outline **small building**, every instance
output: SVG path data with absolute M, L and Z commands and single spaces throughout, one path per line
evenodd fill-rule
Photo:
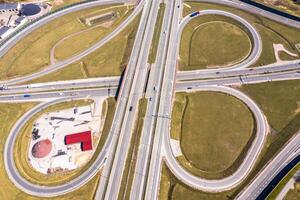
M 11 33 L 13 32 L 13 28 L 6 26 L 2 26 L 0 29 L 0 39 L 4 39 L 6 37 Z
M 0 14 L 5 13 L 17 13 L 17 15 L 20 11 L 22 7 L 21 4 L 17 3 L 4 3 L 0 4 Z
M 81 143 L 81 150 L 84 151 L 92 150 L 92 144 L 91 131 L 86 131 L 84 132 L 78 133 L 67 135 L 65 137 L 65 144 L 68 145 L 79 143 Z
M 22 16 L 18 17 L 15 21 L 15 24 L 16 26 L 21 25 L 27 22 L 27 18 Z

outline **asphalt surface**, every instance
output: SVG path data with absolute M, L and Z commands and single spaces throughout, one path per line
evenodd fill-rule
M 237 197 L 238 200 L 252 200 L 257 199 L 266 187 L 284 168 L 285 167 L 294 159 L 300 155 L 300 133 L 298 132 L 284 147 L 275 158 L 270 161 L 258 175 L 254 180 L 252 180 L 251 184 L 240 193 Z
M 161 168 L 164 160 L 177 179 L 194 188 L 210 192 L 223 191 L 233 188 L 243 180 L 250 172 L 264 144 L 268 126 L 262 112 L 254 102 L 244 94 L 226 86 L 299 79 L 300 77 L 299 60 L 250 69 L 245 69 L 257 60 L 261 52 L 261 40 L 259 34 L 247 21 L 236 15 L 218 10 L 202 10 L 197 17 L 210 14 L 216 14 L 230 17 L 242 23 L 251 32 L 253 48 L 249 56 L 240 63 L 221 69 L 188 71 L 176 73 L 176 62 L 182 30 L 193 17 L 187 16 L 181 20 L 181 16 L 183 7 L 182 0 L 166 1 L 165 15 L 160 36 L 157 59 L 153 65 L 149 66 L 147 62 L 160 0 L 155 0 L 148 1 L 142 0 L 136 7 L 131 15 L 116 29 L 92 47 L 73 57 L 64 61 L 53 64 L 48 68 L 34 74 L 10 80 L 0 82 L 5 87 L 0 92 L 0 102 L 16 102 L 41 101 L 42 103 L 29 111 L 19 119 L 11 131 L 5 144 L 4 154 L 5 166 L 9 177 L 18 188 L 29 194 L 42 197 L 56 196 L 70 192 L 82 186 L 96 174 L 100 168 L 104 168 L 95 199 L 117 199 L 123 175 L 133 129 L 137 114 L 139 99 L 145 95 L 148 100 L 148 104 L 140 143 L 130 199 L 157 199 L 160 185 Z M 50 187 L 37 185 L 30 183 L 20 176 L 15 166 L 12 153 L 15 139 L 21 128 L 31 117 L 42 109 L 56 103 L 73 99 L 91 98 L 97 96 L 107 97 L 116 95 L 118 85 L 120 86 L 116 110 L 109 136 L 103 149 L 89 169 L 70 182 L 62 185 Z M 231 94 L 242 100 L 251 109 L 256 120 L 257 128 L 256 136 L 246 156 L 238 170 L 228 177 L 218 180 L 206 180 L 191 174 L 181 167 L 177 161 L 170 147 L 170 140 L 169 136 L 171 115 L 174 92 L 179 91 L 197 91 L 200 90 L 218 91 Z M 143 12 L 130 59 L 121 84 L 119 77 L 112 77 L 42 83 L 16 86 L 14 84 L 29 80 L 50 73 L 82 58 L 106 43 L 127 26 L 137 14 Z M 240 194 L 239 199 L 250 199 L 260 194 L 280 169 L 294 158 L 299 155 L 299 133 L 278 155 L 272 165 L 266 167 L 253 182 L 253 183 Z M 203 2 L 213 2 L 232 6 L 288 24 L 292 22 L 283 17 L 263 11 L 258 8 L 239 2 L 226 0 L 218 1 L 205 1 L 197 0 Z M 115 3 L 121 1 L 109 1 L 101 0 L 76 6 L 60 11 L 42 19 L 31 25 L 33 30 L 50 21 L 67 13 L 105 3 Z M 14 44 L 26 35 L 22 31 L 15 36 L 15 41 L 9 41 L 0 47 L 0 57 L 6 53 Z M 293 22 L 293 26 L 297 27 L 298 23 Z M 150 72 L 149 80 L 147 77 L 149 68 Z
M 133 181 L 130 193 L 130 199 L 134 200 L 137 199 L 142 199 L 146 189 L 147 171 L 149 167 L 149 161 L 151 154 L 153 144 L 154 130 L 155 129 L 154 125 L 156 121 L 158 113 L 158 108 L 160 100 L 160 96 L 161 86 L 163 79 L 164 67 L 166 60 L 166 50 L 169 44 L 168 40 L 170 32 L 169 31 L 172 20 L 173 15 L 172 14 L 175 6 L 173 1 L 167 1 L 165 6 L 164 21 L 163 19 L 162 29 L 158 46 L 156 61 L 151 67 L 146 93 L 146 97 L 148 100 L 148 105 L 147 107 L 142 130 L 141 135 L 140 143 L 138 148 L 138 152 L 134 174 Z

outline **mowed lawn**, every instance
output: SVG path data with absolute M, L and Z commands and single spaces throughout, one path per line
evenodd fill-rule
M 217 9 L 231 12 L 238 15 L 246 20 L 254 26 L 260 34 L 262 39 L 263 47 L 261 56 L 256 63 L 253 64 L 253 67 L 269 64 L 276 62 L 275 56 L 273 48 L 273 44 L 283 44 L 286 49 L 298 55 L 298 57 L 286 56 L 280 58 L 285 60 L 289 59 L 290 60 L 299 59 L 300 52 L 296 51 L 295 44 L 300 43 L 300 37 L 299 30 L 295 28 L 282 24 L 276 22 L 264 17 L 257 15 L 252 14 L 245 11 L 222 5 L 207 3 L 203 3 L 188 1 L 184 2 L 191 7 L 184 6 L 184 10 L 183 17 L 189 14 L 192 12 L 207 9 Z M 184 45 L 186 45 L 186 41 L 183 37 L 180 45 L 184 48 L 189 48 Z M 205 19 L 206 16 L 202 16 L 194 19 L 190 22 L 191 24 L 195 19 L 200 20 L 198 24 L 202 23 L 201 18 Z M 181 52 L 181 59 L 185 60 L 182 58 L 183 54 Z M 187 26 L 184 31 L 189 27 Z
M 251 51 L 251 41 L 248 34 L 238 22 L 226 17 L 213 15 L 195 18 L 187 24 L 183 32 L 181 40 L 180 55 L 180 70 L 189 70 L 211 68 L 220 68 L 240 62 L 248 56 Z
M 225 22 L 217 21 L 219 22 L 215 22 L 207 23 L 202 25 L 193 33 L 190 46 L 190 53 L 189 66 L 198 66 L 206 68 L 212 68 L 220 66 L 226 66 L 230 64 L 236 63 L 247 57 L 251 50 L 251 42 L 247 34 L 242 30 L 238 27 L 232 24 Z
M 83 58 L 79 61 L 69 65 L 64 68 L 54 72 L 33 80 L 32 80 L 27 83 L 35 83 L 53 81 L 75 79 L 95 77 L 104 76 L 116 76 L 121 74 L 127 65 L 130 57 L 138 26 L 140 17 L 138 15 L 125 29 L 110 41 L 100 48 L 94 52 L 87 56 Z
M 96 15 L 102 13 L 102 10 L 108 11 L 109 10 L 113 10 L 113 8 L 107 9 L 111 6 L 99 6 L 87 9 L 68 14 L 52 21 L 35 30 L 20 41 L 3 56 L 0 60 L 0 78 L 2 80 L 20 76 L 32 73 L 49 66 L 50 62 L 50 52 L 52 47 L 61 39 L 71 34 L 87 29 L 85 25 L 80 22 L 79 18 L 92 14 Z M 118 7 L 121 15 L 110 28 L 98 28 L 82 33 L 85 39 L 79 39 L 80 35 L 74 36 L 74 40 L 71 44 L 68 40 L 64 41 L 56 54 L 57 58 L 65 58 L 68 56 L 75 54 L 91 45 L 108 33 L 123 20 L 127 7 L 120 8 Z M 77 47 L 75 49 L 73 45 Z
M 5 104 L 0 104 L 0 147 L 1 151 L 0 158 L 0 180 L 1 184 L 0 191 L 0 195 L 1 199 L 12 199 L 37 200 L 41 197 L 36 197 L 30 196 L 16 188 L 13 184 L 9 179 L 5 170 L 4 166 L 3 157 L 3 153 L 5 142 L 10 130 L 14 124 L 22 115 L 36 104 L 32 103 L 12 104 L 7 103 Z M 99 173 L 90 181 L 84 186 L 68 194 L 57 197 L 51 198 L 47 198 L 53 200 L 67 200 L 78 199 L 79 195 L 83 200 L 92 200 L 100 177 Z M 90 193 L 86 193 L 87 190 Z
M 273 130 L 279 133 L 284 127 L 288 125 L 290 121 L 294 119 L 300 112 L 300 80 L 291 80 L 289 81 L 282 81 L 272 82 L 257 84 L 246 85 L 242 86 L 241 90 L 250 96 L 260 107 L 267 118 L 268 122 Z
M 176 139 L 180 138 L 181 147 L 185 158 L 180 158 L 181 163 L 189 162 L 183 165 L 190 169 L 194 174 L 208 178 L 221 177 L 225 175 L 224 171 L 228 170 L 235 162 L 242 152 L 253 134 L 254 121 L 251 113 L 246 105 L 234 97 L 222 93 L 212 92 L 198 92 L 194 93 L 178 93 L 176 96 L 174 111 L 172 119 L 175 119 L 172 125 L 172 137 Z M 174 123 L 178 124 L 173 128 Z

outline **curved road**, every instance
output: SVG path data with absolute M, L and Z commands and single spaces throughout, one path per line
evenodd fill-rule
M 165 157 L 166 163 L 175 176 L 184 183 L 193 188 L 209 192 L 220 192 L 226 190 L 232 189 L 244 180 L 244 179 L 249 173 L 253 167 L 258 156 L 259 156 L 260 152 L 263 147 L 267 133 L 268 125 L 266 121 L 262 112 L 252 99 L 251 99 L 243 93 L 237 90 L 228 87 L 220 86 L 204 86 L 196 90 L 203 91 L 211 91 L 220 92 L 232 95 L 244 102 L 249 108 L 252 112 L 256 121 L 256 129 L 257 129 L 255 138 L 242 163 L 238 169 L 231 175 L 223 179 L 217 180 L 209 180 L 203 179 L 193 175 L 186 170 L 179 164 L 171 150 L 170 141 L 170 133 L 165 133 L 164 136 Z
M 112 39 L 124 29 L 140 12 L 142 9 L 145 1 L 141 1 L 140 3 L 134 10 L 129 17 L 128 17 L 115 29 L 99 41 L 87 49 L 65 60 L 57 62 L 42 70 L 28 75 L 11 79 L 10 80 L 0 81 L 0 85 L 10 85 L 19 83 L 31 80 L 42 76 L 63 68 L 75 62 L 97 50 L 99 48 L 104 45 Z M 117 1 L 104 1 L 98 2 L 97 0 L 98 4 L 96 5 L 101 5 L 108 2 L 111 3 Z M 42 19 L 41 21 L 37 21 L 38 26 L 41 22 L 45 23 L 48 21 L 44 22 Z M 0 49 L 0 52 L 5 51 Z M 85 6 L 81 9 L 86 8 Z M 21 38 L 21 34 L 20 36 L 16 35 Z M 57 16 L 52 16 L 55 17 Z M 9 48 L 11 47 L 10 45 Z
M 19 133 L 23 126 L 37 113 L 43 109 L 54 104 L 70 100 L 70 98 L 60 98 L 52 101 L 47 101 L 40 104 L 30 110 L 26 113 L 19 119 L 11 130 L 6 141 L 4 151 L 4 162 L 6 171 L 11 181 L 21 190 L 31 195 L 42 197 L 50 197 L 64 194 L 72 191 L 78 188 L 87 183 L 90 179 L 94 177 L 99 170 L 103 165 L 105 161 L 107 150 L 111 141 L 111 136 L 110 134 L 101 152 L 91 166 L 87 170 L 77 177 L 69 182 L 65 184 L 57 186 L 44 186 L 38 185 L 31 183 L 22 177 L 19 173 L 15 165 L 14 158 L 14 144 Z M 73 99 L 82 99 L 87 96 L 82 96 L 78 96 Z
M 232 13 L 220 10 L 199 10 L 200 14 L 193 17 L 189 15 L 183 18 L 181 22 L 180 23 L 178 37 L 177 42 L 180 43 L 183 30 L 185 27 L 192 19 L 206 15 L 219 15 L 231 18 L 239 22 L 248 29 L 251 35 L 252 49 L 251 53 L 246 59 L 241 62 L 231 66 L 225 67 L 221 69 L 206 69 L 189 71 L 185 71 L 186 75 L 188 73 L 200 73 L 203 75 L 208 72 L 208 73 L 220 71 L 224 71 L 242 69 L 249 67 L 251 64 L 255 63 L 260 56 L 262 49 L 262 42 L 259 34 L 256 30 L 251 24 L 241 17 Z

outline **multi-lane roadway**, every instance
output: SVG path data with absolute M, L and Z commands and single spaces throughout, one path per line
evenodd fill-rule
M 182 18 L 182 10 L 184 5 L 182 0 L 165 0 L 165 11 L 159 38 L 157 59 L 151 66 L 147 62 L 157 17 L 160 0 L 141 0 L 130 16 L 123 21 L 117 28 L 90 48 L 63 61 L 55 63 L 41 71 L 21 77 L 0 82 L 3 86 L 0 91 L 0 102 L 12 102 L 39 101 L 43 102 L 24 114 L 17 122 L 12 129 L 5 144 L 4 155 L 5 167 L 11 181 L 20 189 L 29 194 L 39 196 L 56 196 L 70 192 L 83 185 L 95 175 L 102 166 L 104 170 L 96 194 L 96 199 L 117 199 L 122 182 L 132 134 L 137 113 L 139 100 L 143 97 L 148 98 L 148 103 L 134 172 L 133 183 L 131 188 L 130 199 L 157 199 L 159 191 L 161 168 L 164 161 L 177 178 L 186 184 L 194 188 L 211 192 L 217 192 L 231 189 L 243 181 L 252 169 L 264 143 L 268 129 L 268 124 L 259 107 L 245 94 L 228 86 L 239 84 L 249 84 L 274 81 L 300 79 L 300 67 L 299 60 L 255 68 L 247 68 L 258 60 L 262 49 L 262 42 L 259 34 L 251 24 L 236 14 L 219 10 L 202 10 L 196 15 L 188 15 Z M 56 103 L 72 99 L 92 98 L 99 96 L 106 97 L 116 95 L 118 89 L 118 98 L 116 110 L 109 136 L 101 152 L 94 163 L 82 174 L 68 183 L 57 186 L 41 186 L 29 182 L 21 176 L 15 166 L 13 158 L 13 145 L 20 130 L 31 117 L 42 109 Z M 206 90 L 223 92 L 237 97 L 247 104 L 253 113 L 256 121 L 256 136 L 244 160 L 236 172 L 226 178 L 218 180 L 208 180 L 195 176 L 179 165 L 170 146 L 170 137 L 169 133 L 174 92 L 179 91 L 196 91 Z M 252 50 L 249 56 L 238 64 L 219 69 L 187 71 L 176 73 L 180 39 L 183 29 L 192 19 L 205 15 L 221 15 L 232 18 L 239 22 L 249 30 L 252 43 Z M 30 80 L 62 68 L 80 59 L 94 51 L 109 41 L 128 25 L 141 12 L 141 19 L 128 65 L 121 83 L 119 77 L 110 77 L 20 85 L 15 84 Z M 295 136 L 289 143 L 277 156 L 239 196 L 239 199 L 250 199 L 259 195 L 265 186 L 284 165 L 295 157 L 299 155 L 299 136 Z M 115 1 L 103 0 L 88 2 L 59 11 L 34 22 L 8 40 L 0 46 L 0 57 L 4 55 L 15 43 L 23 38 L 27 33 L 56 18 L 68 13 L 94 6 L 126 1 Z M 292 21 L 238 1 L 220 0 L 222 1 L 208 1 L 234 7 L 267 17 L 283 23 L 288 24 Z M 292 26 L 300 28 L 299 22 L 293 21 Z M 201 2 L 208 2 L 204 0 L 197 0 Z

